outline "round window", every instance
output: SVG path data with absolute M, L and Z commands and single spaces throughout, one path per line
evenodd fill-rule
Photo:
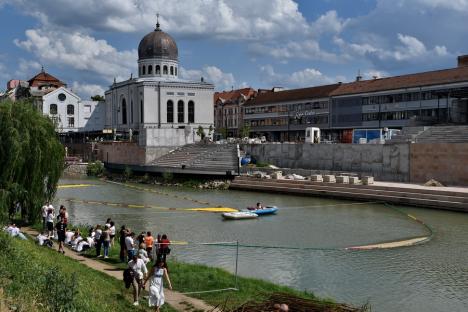
M 64 93 L 60 93 L 58 96 L 58 99 L 61 101 L 65 101 L 66 99 L 66 95 Z

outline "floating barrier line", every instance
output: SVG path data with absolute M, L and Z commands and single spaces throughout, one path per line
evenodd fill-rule
M 63 185 L 58 185 L 58 188 L 77 188 L 81 187 L 98 186 L 95 184 L 61 184 Z
M 225 289 L 220 289 L 204 291 L 185 292 L 183 292 L 181 293 L 187 295 L 194 294 L 212 293 L 214 292 L 231 291 L 237 291 L 240 289 L 236 288 L 223 288 Z

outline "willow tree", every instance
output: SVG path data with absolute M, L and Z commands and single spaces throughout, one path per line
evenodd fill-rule
M 24 222 L 31 222 L 40 218 L 40 210 L 45 201 L 51 200 L 54 196 L 57 188 L 57 184 L 64 167 L 64 148 L 60 143 L 51 120 L 40 113 L 27 101 L 17 102 L 5 101 L 0 104 L 0 219 L 4 219 L 14 211 L 16 207 L 20 207 L 21 217 Z

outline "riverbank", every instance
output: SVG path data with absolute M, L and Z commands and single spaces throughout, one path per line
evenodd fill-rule
M 347 199 L 363 201 L 378 201 L 396 204 L 448 210 L 464 212 L 468 212 L 468 188 L 454 187 L 428 187 L 412 184 L 404 183 L 382 182 L 376 182 L 372 185 L 344 184 L 335 183 L 317 182 L 306 180 L 268 179 L 249 176 L 238 176 L 231 183 L 230 188 L 240 190 L 249 191 L 272 192 L 277 193 L 327 197 Z
M 98 271 L 90 269 L 79 262 L 57 253 L 56 249 L 40 246 L 31 240 L 21 240 L 17 238 L 11 238 L 1 231 L 0 236 L 0 287 L 0 307 L 6 308 L 6 311 L 121 311 L 129 310 L 138 311 L 152 311 L 146 306 L 142 305 L 138 307 L 133 307 L 131 291 L 125 289 L 123 282 Z M 176 311 L 167 304 L 162 311 L 171 312 Z
M 253 301 L 258 302 L 264 301 L 274 294 L 280 293 L 312 301 L 321 306 L 321 311 L 338 312 L 343 311 L 344 305 L 335 303 L 330 299 L 324 299 L 318 298 L 309 292 L 304 292 L 258 279 L 242 277 L 237 277 L 228 271 L 203 265 L 185 263 L 177 260 L 177 255 L 171 255 L 168 264 L 169 270 L 174 292 L 166 291 L 167 300 L 173 307 L 177 308 L 181 305 L 186 307 L 180 311 L 199 311 L 190 300 L 170 299 L 175 294 L 185 294 L 190 297 L 202 300 L 211 306 L 217 308 L 221 311 L 231 311 L 236 309 L 247 302 Z M 112 266 L 115 270 L 107 268 L 106 271 L 111 271 L 121 277 L 123 269 L 127 268 L 125 263 L 120 262 L 119 255 L 119 243 L 111 247 L 109 253 L 109 258 L 95 258 L 95 248 L 90 249 L 83 253 L 87 261 L 102 263 L 102 265 Z M 357 309 L 347 306 L 350 311 L 367 311 L 367 306 L 361 309 Z M 80 229 L 82 233 L 86 233 L 87 226 L 80 225 Z

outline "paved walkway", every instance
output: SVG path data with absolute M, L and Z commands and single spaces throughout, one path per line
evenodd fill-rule
M 168 289 L 164 289 L 165 297 L 166 302 L 178 311 L 190 312 L 191 311 L 219 312 L 221 311 L 199 299 L 193 298 L 176 291 L 172 291 Z M 95 270 L 102 272 L 123 282 L 123 270 L 118 269 L 115 267 L 106 263 L 83 256 L 68 248 L 64 256 L 74 259 Z M 39 234 L 38 232 L 30 228 L 26 227 L 21 230 L 30 235 L 35 236 Z

